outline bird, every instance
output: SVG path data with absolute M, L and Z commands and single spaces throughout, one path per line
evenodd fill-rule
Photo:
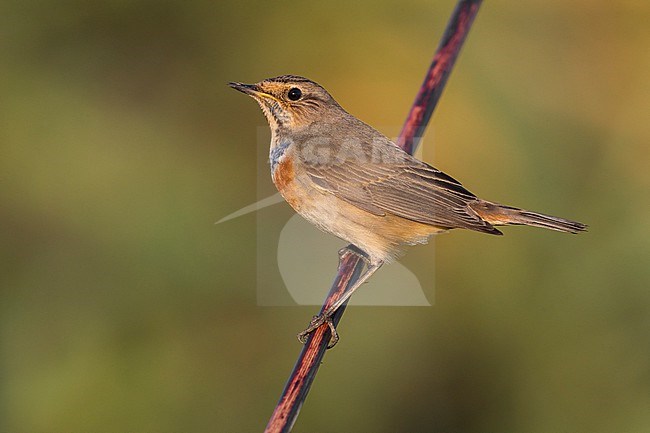
M 269 157 L 272 181 L 286 202 L 299 214 L 321 230 L 334 235 L 356 246 L 367 263 L 365 271 L 338 301 L 313 319 L 305 330 L 297 335 L 304 344 L 308 335 L 325 323 L 333 330 L 329 348 L 336 344 L 338 337 L 331 320 L 332 314 L 372 275 L 384 264 L 392 262 L 402 256 L 408 246 L 427 243 L 432 235 L 458 228 L 496 235 L 503 234 L 496 226 L 519 225 L 539 227 L 569 233 L 579 233 L 588 227 L 582 223 L 480 199 L 454 178 L 407 153 L 383 134 L 346 111 L 322 86 L 307 78 L 295 75 L 283 75 L 251 84 L 230 81 L 229 86 L 253 98 L 259 105 L 271 129 Z

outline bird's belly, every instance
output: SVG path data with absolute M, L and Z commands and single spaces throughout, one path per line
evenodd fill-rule
M 427 242 L 429 237 L 443 229 L 409 220 L 390 214 L 378 216 L 363 210 L 341 199 L 317 186 L 307 174 L 296 172 L 290 159 L 286 159 L 278 163 L 272 175 L 273 181 L 281 194 L 297 213 L 322 230 L 354 244 L 369 255 L 372 260 L 390 262 L 402 254 L 405 246 Z

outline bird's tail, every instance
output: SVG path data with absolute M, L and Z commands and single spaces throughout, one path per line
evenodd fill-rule
M 539 227 L 563 232 L 576 233 L 586 230 L 587 226 L 582 223 L 539 213 L 527 211 L 522 209 L 501 205 L 481 200 L 470 204 L 470 207 L 484 220 L 493 225 L 523 225 Z

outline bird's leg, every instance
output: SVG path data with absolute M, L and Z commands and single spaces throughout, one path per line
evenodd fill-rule
M 355 291 L 375 273 L 381 266 L 384 262 L 380 261 L 376 263 L 370 262 L 365 272 L 357 279 L 352 286 L 348 287 L 340 298 L 323 312 L 317 316 L 314 317 L 307 328 L 298 334 L 298 338 L 301 343 L 305 343 L 308 335 L 326 322 L 330 328 L 331 334 L 330 342 L 328 344 L 328 348 L 332 347 L 337 343 L 339 338 L 331 318 L 335 311 L 349 299 Z M 363 258 L 367 260 L 364 256 Z

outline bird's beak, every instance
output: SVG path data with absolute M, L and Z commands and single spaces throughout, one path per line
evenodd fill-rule
M 255 84 L 247 84 L 236 82 L 229 82 L 228 85 L 233 88 L 241 92 L 249 95 L 255 98 L 263 97 L 268 99 L 277 100 L 275 97 L 261 90 L 259 86 Z
M 229 82 L 228 85 L 233 88 L 243 93 L 248 94 L 252 94 L 259 93 L 259 88 L 257 85 L 253 84 L 247 84 L 236 82 Z

